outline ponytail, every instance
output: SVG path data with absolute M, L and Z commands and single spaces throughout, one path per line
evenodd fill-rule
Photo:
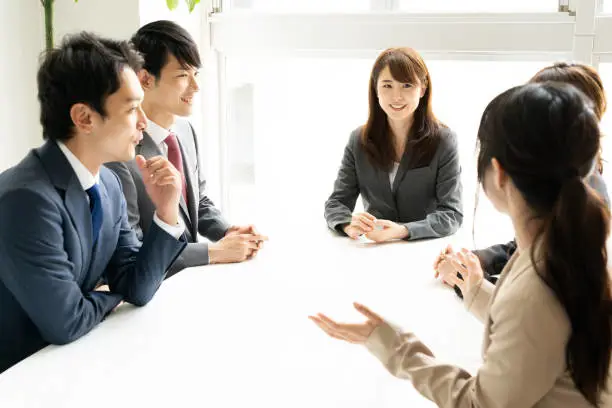
M 601 199 L 577 175 L 566 180 L 551 213 L 540 234 L 545 251 L 544 269 L 537 272 L 554 292 L 567 313 L 572 329 L 566 351 L 567 367 L 577 387 L 584 397 L 594 406 L 599 407 L 601 396 L 605 389 L 610 367 L 612 343 L 612 328 L 611 315 L 612 305 L 610 279 L 607 267 L 607 255 L 606 244 L 609 228 L 609 211 Z M 535 248 L 533 246 L 531 255 L 533 261 Z

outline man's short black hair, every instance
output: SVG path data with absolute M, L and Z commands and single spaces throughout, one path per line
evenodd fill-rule
M 198 50 L 197 45 L 188 31 L 179 25 L 171 21 L 165 20 L 160 20 L 143 25 L 134 35 L 131 40 L 135 48 L 144 58 L 144 64 L 143 68 L 158 79 L 161 71 L 167 62 L 170 55 L 174 56 L 184 68 L 201 68 L 201 62 Z
M 100 37 L 86 31 L 77 34 L 66 36 L 60 46 L 44 54 L 37 76 L 38 88 L 38 97 L 41 109 L 40 118 L 44 138 L 52 140 L 69 140 L 73 135 L 73 124 L 70 114 L 71 107 L 78 103 L 86 104 L 104 117 L 106 113 L 104 108 L 107 97 L 117 91 L 121 84 L 120 74 L 127 66 L 137 72 L 142 66 L 142 58 L 127 41 L 118 41 Z

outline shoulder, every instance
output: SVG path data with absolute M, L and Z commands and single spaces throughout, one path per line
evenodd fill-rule
M 558 334 L 567 333 L 571 330 L 569 319 L 564 308 L 554 292 L 539 275 L 532 263 L 525 266 L 518 266 L 510 268 L 502 288 L 500 288 L 495 304 L 497 311 L 512 315 L 516 319 L 539 322 L 544 331 L 553 326 Z
M 51 192 L 57 194 L 55 189 L 48 175 L 38 159 L 32 155 L 28 155 L 17 165 L 8 169 L 0 174 L 0 200 L 10 197 L 22 197 L 30 195 L 49 196 Z
M 348 145 L 352 147 L 353 149 L 359 146 L 361 142 L 361 139 L 364 128 L 364 126 L 363 125 L 356 128 L 352 131 L 351 132 L 349 138 Z
M 177 118 L 174 123 L 172 129 L 180 137 L 182 142 L 189 139 L 195 142 L 196 134 L 193 126 L 189 120 L 185 118 Z
M 100 170 L 100 179 L 106 188 L 109 194 L 117 192 L 120 193 L 122 192 L 122 188 L 121 181 L 118 175 L 112 170 L 103 165 Z
M 437 135 L 439 142 L 439 150 L 458 150 L 458 142 L 456 133 L 451 129 L 444 125 L 440 125 L 437 131 Z

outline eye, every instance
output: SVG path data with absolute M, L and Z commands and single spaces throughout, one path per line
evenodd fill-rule
M 404 84 L 403 85 L 404 88 L 409 88 L 413 87 L 413 85 L 408 83 L 406 83 Z

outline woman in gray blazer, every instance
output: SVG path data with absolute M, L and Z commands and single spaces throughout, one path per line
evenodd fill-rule
M 481 367 L 473 373 L 435 358 L 431 350 L 413 333 L 395 327 L 362 305 L 354 305 L 367 319 L 359 324 L 338 323 L 321 314 L 309 317 L 331 337 L 363 345 L 395 376 L 411 381 L 417 391 L 440 407 L 453 408 L 608 408 L 612 406 L 612 325 L 610 311 L 612 303 L 612 278 L 608 270 L 606 245 L 610 224 L 610 214 L 602 199 L 584 182 L 600 147 L 600 134 L 597 117 L 576 88 L 566 84 L 547 82 L 513 88 L 496 97 L 484 111 L 479 130 L 478 179 L 494 207 L 512 218 L 518 248 L 504 269 L 496 286 L 485 279 L 478 258 L 467 250 L 452 255 L 452 264 L 465 276 L 465 281 L 457 280 L 455 269 L 442 278 L 462 286 L 465 296 L 465 306 L 485 324 Z
M 377 59 L 371 73 L 369 87 L 369 118 L 365 125 L 353 131 L 346 147 L 333 192 L 325 204 L 325 217 L 329 228 L 354 239 L 363 235 L 377 242 L 399 239 L 411 240 L 442 237 L 456 232 L 463 220 L 461 175 L 456 135 L 434 117 L 431 104 L 432 88 L 429 72 L 421 56 L 411 48 L 394 48 L 384 51 Z M 352 214 L 359 194 L 361 194 L 366 213 Z

